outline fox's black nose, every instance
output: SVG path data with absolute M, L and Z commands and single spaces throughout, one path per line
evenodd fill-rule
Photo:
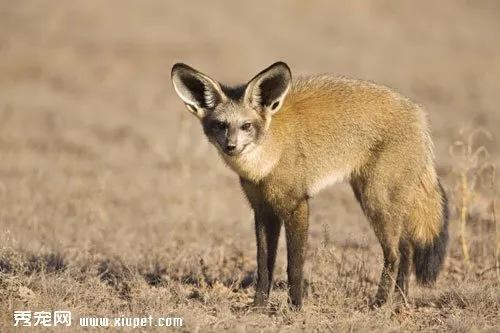
M 227 151 L 230 152 L 234 151 L 236 149 L 236 145 L 230 144 L 229 143 L 226 147 Z

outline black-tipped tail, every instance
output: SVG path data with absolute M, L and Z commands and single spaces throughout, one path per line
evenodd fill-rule
M 443 223 L 442 228 L 439 234 L 432 243 L 425 246 L 419 246 L 415 244 L 413 261 L 415 269 L 416 276 L 418 283 L 425 285 L 431 285 L 436 281 L 445 259 L 447 245 L 449 237 L 448 232 L 449 217 L 448 202 L 446 194 L 441 184 L 438 183 L 442 199 L 443 219 Z

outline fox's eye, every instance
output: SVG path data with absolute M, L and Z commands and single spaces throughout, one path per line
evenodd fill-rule
M 227 128 L 227 123 L 220 121 L 216 121 L 214 125 L 215 125 L 214 127 L 220 130 L 223 130 Z
M 246 131 L 250 129 L 252 125 L 250 122 L 248 122 L 244 124 L 241 126 L 241 129 Z

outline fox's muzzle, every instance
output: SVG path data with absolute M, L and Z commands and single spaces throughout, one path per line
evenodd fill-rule
M 236 145 L 232 144 L 228 144 L 228 146 L 227 144 L 224 150 L 226 154 L 231 155 L 235 155 L 236 153 L 236 147 L 237 149 Z
M 228 143 L 224 145 L 223 144 L 222 149 L 223 151 L 226 155 L 231 156 L 235 156 L 243 152 L 247 145 L 238 145 L 234 143 Z

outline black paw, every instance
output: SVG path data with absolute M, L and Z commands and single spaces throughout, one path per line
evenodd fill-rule
M 375 298 L 375 300 L 370 303 L 369 307 L 371 310 L 375 310 L 380 308 L 387 302 L 383 299 L 377 298 Z

